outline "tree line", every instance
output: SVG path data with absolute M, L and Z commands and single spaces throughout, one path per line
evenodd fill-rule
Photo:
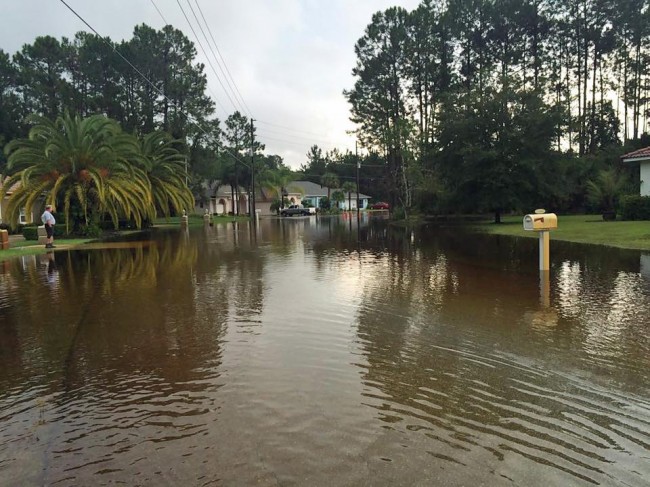
M 246 115 L 236 111 L 222 121 L 215 116 L 215 103 L 207 94 L 207 81 L 203 64 L 196 62 L 197 53 L 193 43 L 179 30 L 169 25 L 158 30 L 143 24 L 135 27 L 131 39 L 118 42 L 85 32 L 78 32 L 73 39 L 41 36 L 12 55 L 0 50 L 0 147 L 29 134 L 33 114 L 60 126 L 59 118 L 68 116 L 83 119 L 100 114 L 116 122 L 123 132 L 141 138 L 159 131 L 170 135 L 171 145 L 182 157 L 180 162 L 188 173 L 187 181 L 197 202 L 204 203 L 209 195 L 205 188 L 216 181 L 231 185 L 233 189 L 250 190 L 251 171 L 250 154 L 252 148 L 256 158 L 256 172 L 273 180 L 273 172 L 285 167 L 280 156 L 263 154 L 264 145 L 255 139 L 255 129 Z M 0 174 L 7 174 L 5 150 L 0 156 Z
M 291 171 L 278 155 L 266 154 L 247 116 L 237 111 L 222 121 L 215 116 L 214 102 L 207 94 L 207 80 L 193 43 L 179 30 L 169 25 L 157 30 L 144 24 L 135 27 L 132 38 L 118 42 L 81 31 L 71 39 L 42 36 L 12 55 L 0 50 L 0 146 L 29 134 L 28 114 L 36 114 L 52 121 L 68 113 L 85 118 L 99 113 L 116 121 L 124 132 L 141 138 L 156 131 L 170 134 L 172 147 L 183 156 L 190 186 L 197 203 L 207 202 L 206 185 L 217 182 L 250 191 L 252 148 L 259 185 L 275 188 L 278 198 L 290 180 L 301 178 L 342 188 L 345 183 L 355 183 L 359 163 L 360 191 L 403 208 L 431 213 L 493 211 L 498 218 L 501 212 L 543 206 L 562 211 L 596 209 L 604 203 L 592 195 L 612 196 L 604 183 L 620 192 L 637 190 L 638 168 L 621 166 L 618 156 L 625 151 L 649 144 L 650 24 L 648 0 L 424 0 L 413 12 L 397 7 L 376 13 L 356 45 L 355 85 L 345 92 L 363 156 L 312 147 L 299 171 Z M 6 157 L 0 153 L 0 173 L 6 173 Z
M 638 191 L 638 168 L 620 166 L 617 158 L 626 150 L 650 144 L 647 132 L 650 115 L 650 3 L 646 0 L 449 0 L 445 2 L 425 0 L 411 12 L 397 6 L 375 14 L 356 46 L 355 86 L 345 92 L 361 144 L 384 157 L 392 200 L 407 208 L 419 207 L 427 211 L 494 211 L 497 219 L 502 211 L 543 206 L 561 210 L 579 210 L 600 204 L 589 196 L 589 182 L 598 185 L 604 170 Z

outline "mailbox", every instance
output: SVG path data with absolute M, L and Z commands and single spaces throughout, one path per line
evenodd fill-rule
M 1 230 L 0 231 L 0 249 L 3 250 L 9 249 L 9 244 L 8 231 L 3 229 Z
M 544 231 L 557 229 L 557 215 L 553 213 L 538 213 L 532 214 L 525 215 L 523 222 L 524 230 L 533 231 Z

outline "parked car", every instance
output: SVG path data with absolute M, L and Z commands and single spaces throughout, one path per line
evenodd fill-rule
M 285 208 L 280 211 L 280 215 L 284 217 L 298 215 L 308 216 L 314 214 L 315 214 L 315 208 L 308 208 L 298 205 L 290 205 L 289 207 Z
M 377 202 L 370 205 L 370 208 L 376 210 L 388 210 L 390 209 L 390 205 L 388 203 L 384 202 Z

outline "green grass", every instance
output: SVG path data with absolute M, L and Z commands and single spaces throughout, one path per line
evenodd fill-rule
M 558 215 L 558 230 L 551 230 L 551 239 L 556 240 L 599 245 L 630 249 L 650 250 L 650 221 L 619 221 L 605 222 L 600 215 Z M 476 228 L 487 233 L 522 237 L 537 238 L 537 233 L 523 230 L 523 215 L 519 217 L 505 217 L 502 224 L 497 224 L 485 222 L 472 225 Z
M 10 248 L 7 250 L 0 250 L 0 262 L 22 256 L 43 254 L 49 251 L 68 250 L 82 244 L 95 240 L 96 239 L 55 239 L 55 249 L 46 249 L 43 244 L 40 244 L 36 241 L 21 240 L 12 242 Z
M 223 216 L 212 216 L 212 220 L 215 224 L 220 223 L 243 222 L 251 221 L 249 216 L 235 216 L 225 215 Z M 154 226 L 161 227 L 180 226 L 181 218 L 179 215 L 178 217 L 170 217 L 169 219 L 161 218 L 154 220 Z M 191 226 L 195 226 L 204 225 L 203 215 L 190 215 L 188 219 L 188 224 Z

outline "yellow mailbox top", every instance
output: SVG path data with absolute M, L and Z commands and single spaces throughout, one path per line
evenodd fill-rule
M 557 215 L 553 213 L 537 213 L 525 215 L 523 222 L 524 230 L 533 231 L 544 231 L 557 229 L 558 224 L 557 221 Z

